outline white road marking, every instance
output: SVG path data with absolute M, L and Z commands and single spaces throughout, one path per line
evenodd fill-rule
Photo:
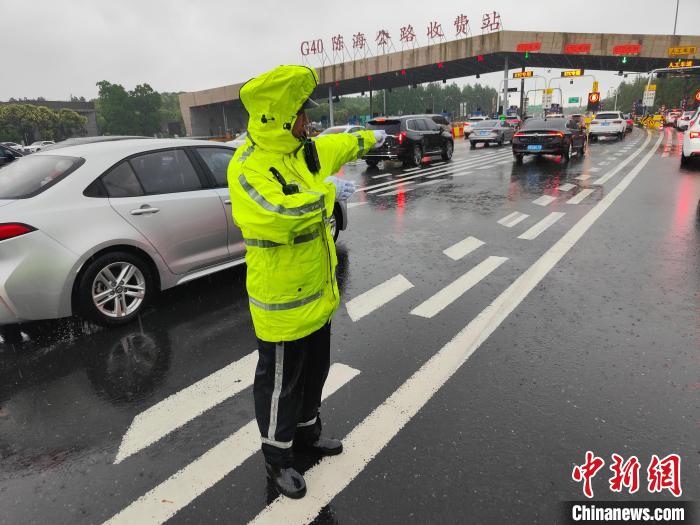
M 583 174 L 574 178 L 577 180 L 579 180 L 584 181 L 590 178 L 590 175 L 586 174 Z
M 413 287 L 413 284 L 402 275 L 398 274 L 392 278 L 382 283 L 354 298 L 346 303 L 346 308 L 349 316 L 355 322 L 392 300 Z
M 486 243 L 472 236 L 470 236 L 456 243 L 443 251 L 444 254 L 454 260 L 459 260 Z
M 589 172 L 593 172 L 594 173 L 600 171 L 600 168 L 596 167 L 592 167 L 588 169 Z
M 428 180 L 430 181 L 426 181 L 416 184 L 416 186 L 424 186 L 442 183 L 444 181 L 440 180 Z
M 170 396 L 136 416 L 123 437 L 114 462 L 116 464 L 145 448 L 222 402 L 250 386 L 253 381 L 257 358 L 257 350 L 246 356 Z
M 395 174 L 390 172 L 384 174 L 374 175 L 370 178 L 374 179 L 372 180 L 386 178 L 391 176 Z
M 384 187 L 376 189 L 369 191 L 366 192 L 369 194 L 374 194 L 383 192 L 392 189 L 397 186 L 406 186 L 410 185 L 415 184 L 415 180 L 404 181 L 406 180 L 400 180 L 402 181 L 397 181 L 396 185 L 392 185 L 391 187 Z
M 530 267 L 407 380 L 385 401 L 352 430 L 344 440 L 344 453 L 338 456 L 326 457 L 304 474 L 307 485 L 307 496 L 299 501 L 280 497 L 262 511 L 250 523 L 254 525 L 298 525 L 310 523 L 334 497 L 346 488 L 490 336 L 569 251 L 632 182 L 653 154 L 653 149 L 618 185 L 568 231 Z M 634 157 L 646 146 L 651 138 L 647 132 L 647 140 Z
M 104 525 L 158 525 L 165 522 L 240 465 L 260 449 L 260 436 L 256 421 L 253 420 L 185 467 L 145 494 L 107 521 Z M 327 398 L 358 375 L 360 371 L 340 363 L 334 363 L 330 368 L 328 377 L 323 390 L 323 399 Z
M 490 160 L 477 159 L 472 161 L 466 160 L 459 161 L 443 166 L 421 170 L 421 172 L 387 182 L 370 185 L 359 189 L 356 191 L 365 191 L 369 193 L 371 190 L 389 186 L 400 183 L 404 181 L 410 180 L 427 175 L 427 174 L 434 173 L 438 171 L 447 173 L 452 169 L 460 169 L 468 166 L 479 165 L 484 162 L 493 162 Z
M 543 195 L 538 198 L 532 201 L 532 203 L 538 205 L 542 206 L 546 206 L 550 204 L 555 201 L 556 201 L 556 197 L 549 195 Z
M 578 204 L 580 203 L 586 198 L 594 192 L 594 190 L 592 189 L 583 189 L 580 191 L 574 196 L 567 201 L 567 204 Z
M 388 196 L 397 195 L 401 193 L 407 193 L 416 189 L 417 189 L 417 185 L 416 187 L 404 188 L 394 189 L 396 190 L 385 192 L 387 193 L 381 193 L 377 195 L 379 196 Z
M 458 299 L 470 289 L 490 274 L 509 258 L 503 257 L 491 256 L 486 259 L 412 310 L 410 314 L 427 318 L 432 318 Z
M 605 166 L 611 163 L 610 162 L 610 161 L 603 161 L 598 163 L 599 166 Z
M 519 239 L 532 240 L 536 238 L 565 215 L 563 212 L 552 212 L 519 236 L 518 237 Z
M 575 185 L 570 183 L 566 183 L 561 185 L 556 188 L 560 191 L 565 192 L 567 192 L 576 187 L 578 187 Z
M 506 227 L 510 228 L 518 224 L 530 216 L 530 215 L 518 212 L 514 212 L 499 220 L 498 223 Z
M 352 208 L 368 204 L 368 201 L 358 201 L 360 202 L 356 202 L 348 203 L 347 206 L 348 208 Z

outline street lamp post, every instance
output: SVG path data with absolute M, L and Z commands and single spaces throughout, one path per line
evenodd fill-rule
M 679 4 L 679 0 L 676 0 L 676 8 L 674 22 L 674 26 L 673 35 L 676 35 L 677 20 L 678 16 Z

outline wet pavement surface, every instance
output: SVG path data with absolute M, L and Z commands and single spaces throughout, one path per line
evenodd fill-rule
M 593 480 L 597 500 L 674 500 L 670 493 L 648 494 L 644 469 L 652 455 L 680 454 L 684 501 L 697 501 L 700 494 L 698 378 L 700 261 L 700 165 L 679 168 L 678 134 L 668 128 L 660 133 L 636 130 L 623 141 L 592 144 L 586 156 L 564 164 L 557 157 L 529 158 L 515 165 L 509 147 L 469 149 L 467 141 L 457 141 L 452 162 L 434 161 L 411 171 L 395 165 L 369 169 L 361 161 L 347 165 L 341 174 L 364 188 L 349 201 L 349 227 L 338 240 L 341 306 L 333 322 L 333 387 L 321 411 L 328 435 L 365 437 L 366 455 L 350 446 L 344 463 L 337 465 L 299 456 L 299 468 L 311 469 L 308 497 L 295 504 L 270 492 L 255 437 L 245 433 L 254 417 L 250 369 L 256 344 L 245 295 L 245 267 L 238 267 L 163 293 L 134 325 L 110 331 L 72 319 L 25 326 L 20 343 L 0 342 L 0 523 L 129 523 L 248 523 L 273 523 L 277 511 L 289 522 L 344 523 L 557 523 L 560 501 L 583 499 L 580 485 L 570 479 L 573 465 L 583 463 L 587 449 L 608 460 L 612 453 L 640 458 L 642 490 L 633 495 L 610 492 L 607 467 Z M 509 313 L 443 378 L 386 403 L 419 370 L 426 370 L 426 385 L 444 370 L 424 368 L 435 355 L 462 344 L 462 331 L 483 317 L 518 278 L 552 258 L 551 251 L 601 207 L 610 205 L 519 300 L 508 305 Z M 372 420 L 370 413 L 413 401 L 413 417 Z

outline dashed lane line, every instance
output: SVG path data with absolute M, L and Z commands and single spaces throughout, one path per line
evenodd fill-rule
M 308 491 L 305 498 L 298 500 L 280 497 L 265 508 L 250 523 L 254 525 L 299 525 L 312 522 L 325 506 L 352 482 L 473 354 L 501 325 L 614 202 L 632 182 L 654 153 L 646 154 L 633 170 L 504 291 L 472 320 L 450 341 L 436 353 L 379 406 L 375 409 L 344 438 L 344 454 L 324 458 L 304 474 Z M 638 152 L 644 149 L 650 140 L 650 135 L 647 131 L 647 139 Z
M 536 238 L 559 220 L 566 214 L 562 212 L 552 212 L 519 236 L 518 237 L 519 239 L 528 240 L 532 240 Z
M 484 242 L 472 236 L 470 236 L 444 250 L 443 253 L 455 261 L 461 259 L 485 244 Z
M 529 217 L 530 215 L 519 212 L 514 212 L 504 217 L 497 222 L 502 225 L 509 228 L 513 227 Z
M 114 464 L 119 463 L 159 440 L 210 409 L 252 385 L 257 359 L 257 350 L 246 356 L 182 390 L 168 397 L 136 416 L 123 437 Z
M 592 189 L 583 189 L 580 191 L 574 196 L 567 201 L 567 204 L 578 204 L 580 203 L 586 198 L 594 192 L 594 190 Z
M 355 322 L 379 308 L 413 287 L 412 283 L 402 275 L 398 274 L 392 278 L 382 283 L 354 298 L 346 303 L 346 309 L 351 320 Z
M 556 201 L 556 197 L 549 195 L 543 195 L 538 198 L 532 201 L 532 203 L 541 206 L 546 206 L 550 204 L 555 201 Z
M 567 183 L 560 185 L 557 188 L 558 191 L 567 192 L 577 187 L 575 184 Z
M 260 449 L 260 435 L 256 421 L 253 420 L 188 465 L 142 496 L 107 521 L 104 525 L 158 525 L 165 522 L 203 493 L 217 483 Z M 358 375 L 360 371 L 340 363 L 333 363 L 323 390 L 323 399 L 327 398 Z
M 489 275 L 509 258 L 504 257 L 490 256 L 463 275 L 445 287 L 415 308 L 410 313 L 414 315 L 426 318 L 432 318 L 446 308 Z

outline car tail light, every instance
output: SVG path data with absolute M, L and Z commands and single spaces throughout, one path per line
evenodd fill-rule
M 695 121 L 691 121 L 689 124 L 689 127 L 693 127 L 695 123 Z
M 23 235 L 30 232 L 35 231 L 35 228 L 21 223 L 5 223 L 0 225 L 0 241 L 9 239 Z
M 558 136 L 563 138 L 564 137 L 564 133 L 563 132 L 555 131 L 549 131 L 551 132 L 547 132 L 546 135 L 553 136 Z
M 597 124 L 600 122 L 596 120 L 593 120 L 589 123 L 592 124 Z
M 700 132 L 694 131 L 689 133 L 689 138 L 692 139 L 696 139 L 700 138 Z
M 398 142 L 401 146 L 406 138 L 406 132 L 400 132 L 398 135 Z
M 514 137 L 521 137 L 526 135 L 526 133 L 522 132 L 516 132 L 514 135 Z

